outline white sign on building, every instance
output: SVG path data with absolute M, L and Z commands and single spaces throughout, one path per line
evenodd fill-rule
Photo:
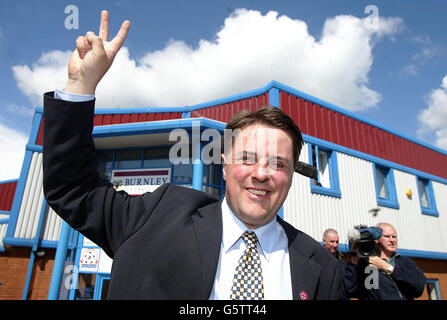
M 158 168 L 154 169 L 120 169 L 112 171 L 111 181 L 117 191 L 124 191 L 131 195 L 138 195 L 155 190 L 156 188 L 165 183 L 169 183 L 171 179 L 171 168 Z

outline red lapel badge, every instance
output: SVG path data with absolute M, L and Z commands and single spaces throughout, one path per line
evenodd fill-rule
M 304 291 L 300 291 L 299 296 L 301 300 L 308 300 L 308 296 L 306 292 Z

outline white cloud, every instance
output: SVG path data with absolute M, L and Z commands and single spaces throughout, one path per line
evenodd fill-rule
M 29 107 L 29 106 L 18 105 L 10 103 L 7 103 L 5 109 L 9 112 L 16 115 L 32 116 L 34 113 L 34 109 Z
M 69 51 L 63 51 L 55 50 L 42 54 L 37 62 L 33 64 L 31 68 L 25 65 L 21 66 L 18 65 L 11 67 L 18 86 L 21 91 L 30 99 L 33 106 L 41 106 L 43 102 L 43 92 L 52 91 L 57 88 L 64 88 L 67 77 L 67 67 L 71 52 Z
M 433 43 L 428 35 L 423 36 L 417 36 L 412 38 L 410 41 L 418 45 L 418 51 L 411 56 L 412 62 L 402 67 L 399 73 L 403 78 L 407 78 L 411 76 L 417 76 L 419 73 L 419 69 L 428 63 L 433 62 L 435 63 L 436 61 L 444 56 L 446 52 L 446 48 L 442 45 Z
M 366 28 L 365 19 L 349 16 L 338 16 L 326 19 L 320 39 L 309 34 L 306 23 L 271 11 L 264 15 L 257 11 L 238 9 L 230 15 L 212 41 L 201 39 L 197 46 L 192 47 L 181 41 L 171 41 L 161 50 L 148 53 L 138 61 L 131 58 L 128 49 L 123 47 L 116 58 L 113 66 L 97 88 L 97 107 L 128 106 L 178 106 L 194 104 L 261 87 L 273 79 L 347 109 L 359 111 L 376 106 L 381 101 L 381 94 L 368 87 L 368 75 L 373 63 L 373 47 L 380 37 L 396 35 L 403 23 L 400 18 L 380 18 L 380 29 Z M 14 66 L 13 70 L 19 87 L 32 101 L 33 105 L 41 105 L 42 94 L 46 91 L 64 87 L 69 52 L 52 51 L 45 54 L 30 68 L 26 66 Z
M 419 73 L 418 65 L 416 64 L 409 64 L 402 67 L 399 72 L 399 75 L 405 79 L 410 77 L 411 76 L 417 76 Z
M 19 105 L 15 104 L 8 101 L 0 97 L 0 105 L 2 109 L 5 109 L 0 114 L 0 122 L 4 122 L 8 120 L 5 120 L 12 115 L 25 116 L 32 116 L 34 113 L 34 108 L 30 107 L 31 106 Z
M 0 181 L 8 180 L 13 179 L 18 179 L 20 175 L 21 170 L 25 152 L 25 148 L 28 138 L 23 134 L 10 128 L 4 124 L 0 123 L 0 132 L 3 132 L 0 136 L 0 158 Z
M 447 74 L 443 79 L 440 88 L 432 90 L 426 97 L 426 103 L 428 107 L 419 114 L 418 119 L 421 123 L 421 127 L 418 132 L 419 137 L 425 138 L 432 134 L 435 136 L 435 145 L 446 150 L 447 150 Z

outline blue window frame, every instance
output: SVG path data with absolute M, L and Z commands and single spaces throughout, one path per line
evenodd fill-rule
M 375 184 L 377 203 L 379 206 L 383 206 L 396 209 L 400 208 L 397 197 L 393 169 L 386 167 L 373 163 L 373 168 Z
M 339 180 L 337 159 L 337 155 L 335 151 L 312 144 L 308 144 L 309 156 L 309 163 L 317 168 L 318 174 L 316 178 L 310 180 L 311 192 L 341 198 L 341 193 L 339 185 Z
M 441 297 L 439 288 L 438 279 L 427 279 L 426 286 L 427 291 L 429 300 L 441 300 Z
M 424 214 L 438 217 L 439 216 L 436 205 L 435 198 L 433 190 L 432 181 L 430 180 L 419 177 L 416 177 L 419 197 L 421 208 L 422 213 Z
M 98 273 L 96 277 L 94 292 L 93 296 L 93 300 L 106 300 L 109 287 L 110 279 L 110 274 L 106 274 Z

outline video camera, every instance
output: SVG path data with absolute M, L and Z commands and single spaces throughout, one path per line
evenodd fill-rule
M 382 235 L 382 229 L 377 227 L 368 227 L 365 225 L 357 225 L 352 229 L 348 232 L 348 236 L 350 251 L 356 253 L 359 258 L 365 258 L 378 255 L 378 248 L 375 241 L 379 239 Z

